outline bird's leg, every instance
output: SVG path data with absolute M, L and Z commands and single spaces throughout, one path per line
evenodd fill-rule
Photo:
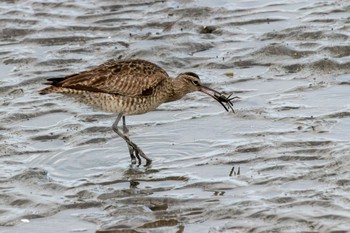
M 128 146 L 129 151 L 131 159 L 131 163 L 134 164 L 136 163 L 136 157 L 138 161 L 138 164 L 141 164 L 141 160 L 140 156 L 136 153 L 134 153 L 135 151 L 130 144 L 127 144 Z M 127 127 L 126 126 L 125 116 L 122 116 L 123 124 L 123 132 L 125 136 L 125 137 L 129 138 L 129 131 Z
M 148 166 L 151 164 L 152 160 L 146 156 L 140 148 L 134 143 L 130 140 L 126 133 L 126 135 L 118 128 L 118 124 L 120 120 L 123 116 L 124 115 L 120 113 L 115 121 L 112 126 L 113 131 L 119 135 L 120 137 L 124 139 L 124 140 L 128 145 L 129 150 L 132 162 L 133 163 L 137 162 L 135 160 L 136 157 L 139 161 L 139 165 L 141 164 L 141 160 L 140 156 L 146 159 L 146 165 L 144 166 Z M 125 118 L 124 120 L 124 124 L 125 126 L 123 127 L 124 133 L 128 131 L 125 124 Z

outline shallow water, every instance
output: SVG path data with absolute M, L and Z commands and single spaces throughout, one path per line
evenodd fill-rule
M 347 232 L 350 228 L 350 149 L 349 136 L 350 118 L 349 91 L 350 77 L 349 14 L 350 4 L 346 1 L 226 1 L 110 1 L 8 1 L 0 2 L 0 23 L 2 30 L 0 37 L 0 105 L 0 232 L 252 232 Z M 116 58 L 140 58 L 154 62 L 164 68 L 172 76 L 184 71 L 194 71 L 213 88 L 242 97 L 235 105 L 235 113 L 228 113 L 212 99 L 199 93 L 190 94 L 183 100 L 163 105 L 155 112 L 127 118 L 131 137 L 154 161 L 151 167 L 131 167 L 126 144 L 110 130 L 116 116 L 90 109 L 60 95 L 39 96 L 37 92 L 46 78 L 68 75 Z M 229 175 L 234 166 L 234 175 Z

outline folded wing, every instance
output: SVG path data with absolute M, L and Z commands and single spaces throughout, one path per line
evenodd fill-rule
M 135 96 L 144 95 L 168 78 L 168 74 L 158 66 L 150 62 L 142 60 L 132 60 L 130 61 L 111 61 L 101 65 L 91 70 L 86 71 L 63 78 L 58 78 L 48 79 L 50 85 L 58 87 L 99 92 L 129 96 Z

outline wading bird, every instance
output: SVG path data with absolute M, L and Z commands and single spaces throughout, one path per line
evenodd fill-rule
M 156 109 L 160 104 L 178 100 L 188 93 L 198 91 L 205 93 L 215 99 L 224 107 L 226 111 L 233 110 L 233 105 L 232 101 L 235 97 L 227 96 L 202 84 L 198 75 L 191 72 L 180 73 L 176 78 L 170 78 L 166 72 L 158 66 L 150 62 L 143 60 L 120 60 L 118 61 L 111 61 L 101 65 L 93 69 L 61 78 L 50 78 L 46 84 L 51 85 L 39 91 L 40 94 L 59 93 L 74 97 L 80 102 L 100 109 L 107 112 L 118 113 L 117 118 L 111 127 L 120 137 L 124 139 L 128 146 L 132 164 L 136 164 L 136 158 L 139 165 L 141 164 L 141 157 L 146 160 L 146 166 L 150 165 L 152 160 L 133 142 L 129 138 L 125 120 L 125 115 L 131 115 L 142 114 Z M 122 118 L 123 124 L 122 130 L 117 126 Z

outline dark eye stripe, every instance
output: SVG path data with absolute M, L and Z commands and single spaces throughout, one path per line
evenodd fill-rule
M 192 72 L 185 72 L 187 73 L 183 73 L 185 74 L 189 76 L 190 76 L 200 79 L 198 75 Z

